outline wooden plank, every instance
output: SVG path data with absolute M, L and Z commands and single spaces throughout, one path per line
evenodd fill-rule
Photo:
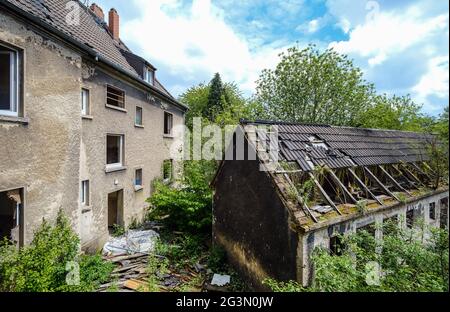
M 364 183 L 356 174 L 351 168 L 348 168 L 349 172 L 350 172 L 357 182 L 366 192 L 369 195 L 381 205 L 384 205 L 384 203 L 373 194 L 370 190 Z
M 409 178 L 407 174 L 405 176 L 405 173 L 404 173 L 394 165 L 391 166 L 396 170 L 398 174 L 402 175 L 406 180 L 410 186 L 416 189 L 419 189 Z
M 308 172 L 309 175 L 319 189 L 326 200 L 330 205 L 331 206 L 341 215 L 342 214 L 334 203 L 320 184 L 315 177 L 311 172 Z
M 414 163 L 410 163 L 419 173 L 426 176 L 429 180 L 430 181 L 434 180 L 433 179 L 419 167 L 418 168 L 417 164 Z
M 363 167 L 364 169 L 375 182 L 384 190 L 387 194 L 395 199 L 400 202 L 399 198 L 394 194 L 377 178 L 367 167 Z
M 145 282 L 140 280 L 131 279 L 126 281 L 125 282 L 123 285 L 124 287 L 137 291 L 149 291 L 148 285 L 149 284 Z
M 425 187 L 426 187 L 424 183 L 413 174 L 404 164 L 399 164 L 404 171 L 405 169 L 405 172 L 417 182 L 421 185 Z
M 407 193 L 408 195 L 408 196 L 412 197 L 412 194 L 401 186 L 384 168 L 380 165 L 378 165 L 378 166 L 388 178 L 388 179 L 392 181 L 397 188 L 402 191 Z
M 339 179 L 332 169 L 328 169 L 331 175 L 334 180 L 339 186 L 350 198 L 356 205 L 357 201 Z

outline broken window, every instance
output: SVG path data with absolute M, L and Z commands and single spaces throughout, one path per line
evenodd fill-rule
M 343 249 L 344 251 L 345 246 L 340 235 L 337 235 L 330 237 L 329 244 L 329 248 L 332 255 L 334 255 L 339 256 L 343 254 Z
M 0 114 L 3 115 L 14 116 L 18 116 L 18 105 L 19 79 L 18 65 L 19 59 L 19 52 L 15 50 L 0 45 Z
M 412 228 L 414 223 L 414 209 L 411 209 L 406 212 L 406 225 L 408 228 Z
M 440 228 L 445 229 L 449 228 L 448 227 L 448 197 L 444 197 L 446 198 L 441 199 L 440 204 Z
M 173 174 L 173 163 L 172 159 L 168 159 L 170 160 L 164 160 L 163 165 L 163 178 L 164 182 L 169 182 L 172 180 Z
M 89 206 L 89 180 L 85 180 L 81 182 L 81 192 L 80 196 L 81 204 L 84 206 Z
M 136 125 L 141 126 L 143 125 L 142 122 L 143 111 L 141 107 L 136 106 L 135 124 Z
M 433 202 L 429 204 L 429 216 L 430 220 L 433 220 L 433 222 L 436 218 L 435 206 L 435 202 Z
M 171 135 L 172 133 L 173 120 L 173 116 L 171 113 L 165 112 L 164 113 L 164 134 L 167 135 Z
M 123 164 L 123 146 L 124 136 L 122 135 L 107 135 L 107 165 L 110 166 L 122 166 Z
M 108 85 L 107 88 L 107 104 L 113 106 L 115 106 L 121 108 L 125 108 L 125 93 L 124 91 L 114 87 Z
M 138 187 L 142 187 L 143 184 L 142 179 L 143 172 L 141 168 L 140 169 L 136 169 L 135 172 L 135 186 Z
M 81 91 L 81 109 L 82 115 L 89 115 L 90 111 L 90 92 L 88 89 L 82 88 Z

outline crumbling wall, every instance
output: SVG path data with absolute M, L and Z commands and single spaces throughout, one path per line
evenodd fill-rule
M 34 31 L 5 12 L 0 12 L 0 40 L 23 50 L 24 56 L 24 117 L 29 119 L 28 124 L 8 121 L 0 117 L 0 190 L 16 188 L 25 188 L 24 222 L 25 226 L 24 240 L 26 244 L 32 239 L 33 233 L 41 223 L 43 218 L 53 220 L 61 207 L 70 218 L 74 227 L 78 222 L 78 193 L 80 136 L 81 132 L 80 107 L 81 57 L 60 43 Z

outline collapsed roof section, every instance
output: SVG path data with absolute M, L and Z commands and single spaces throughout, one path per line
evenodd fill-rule
M 309 124 L 300 124 L 266 121 L 258 121 L 254 122 L 242 120 L 241 126 L 264 126 L 269 130 L 261 131 L 256 127 L 256 151 L 262 164 L 271 165 L 270 173 L 298 223 L 305 230 L 315 228 L 334 223 L 362 214 L 412 200 L 435 190 L 436 175 L 428 164 L 430 146 L 440 144 L 433 135 L 401 131 L 368 129 Z M 273 152 L 267 153 L 268 147 L 275 145 L 278 159 L 274 159 Z M 274 140 L 274 134 L 277 143 L 269 142 Z

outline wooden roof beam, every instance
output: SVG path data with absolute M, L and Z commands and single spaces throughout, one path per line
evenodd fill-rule
M 336 183 L 344 192 L 351 200 L 352 202 L 356 204 L 357 202 L 357 201 L 352 195 L 349 191 L 343 184 L 337 176 L 332 169 L 328 168 L 328 170 L 331 175 L 333 179 Z
M 397 188 L 398 189 L 408 194 L 408 196 L 412 197 L 412 194 L 401 186 L 387 171 L 387 170 L 380 165 L 377 166 L 381 169 L 381 170 L 388 178 L 388 179 L 392 181 Z
M 377 178 L 367 167 L 363 167 L 364 169 L 369 175 L 387 194 L 395 199 L 400 202 L 400 199 L 394 194 Z
M 401 170 L 396 167 L 396 165 L 392 165 L 392 169 L 393 167 L 397 173 L 404 177 L 408 184 L 412 187 L 416 189 L 420 189 L 407 177 L 407 175 L 401 171 Z
M 342 214 L 340 211 L 328 195 L 319 182 L 311 172 L 308 172 L 308 173 L 310 177 L 314 182 L 319 189 L 325 199 L 340 215 Z
M 366 195 L 369 195 L 381 205 L 384 205 L 382 201 L 376 197 L 364 183 L 356 174 L 351 168 L 348 168 L 348 170 L 360 186 L 366 193 Z

